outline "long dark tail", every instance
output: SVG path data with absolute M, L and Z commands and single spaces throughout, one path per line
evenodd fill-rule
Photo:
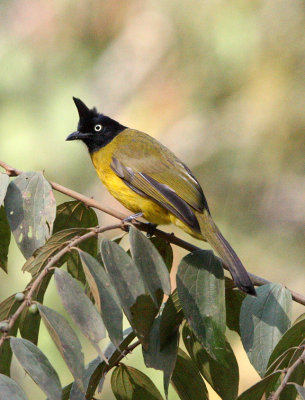
M 227 266 L 237 287 L 239 288 L 247 294 L 256 295 L 256 292 L 253 284 L 247 272 L 242 263 L 235 252 L 227 241 L 223 236 L 218 228 L 207 210 L 205 210 L 202 214 L 196 213 L 197 218 L 199 223 L 202 235 L 219 255 Z

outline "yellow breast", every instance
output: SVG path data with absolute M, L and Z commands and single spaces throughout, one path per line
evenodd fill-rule
M 138 194 L 131 189 L 124 183 L 122 179 L 118 177 L 110 167 L 113 152 L 117 146 L 116 139 L 111 142 L 96 152 L 91 154 L 91 158 L 94 166 L 99 177 L 110 193 L 113 196 L 129 210 L 133 213 L 142 212 L 145 219 L 154 224 L 167 224 L 171 223 L 169 212 L 165 209 L 153 201 Z

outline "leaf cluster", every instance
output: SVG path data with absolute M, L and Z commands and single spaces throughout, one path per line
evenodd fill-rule
M 50 400 L 77 400 L 90 399 L 102 390 L 106 374 L 111 374 L 112 391 L 117 399 L 159 400 L 167 397 L 170 384 L 182 400 L 209 398 L 207 382 L 223 400 L 249 400 L 267 398 L 276 390 L 283 378 L 282 372 L 290 368 L 303 354 L 305 342 L 305 313 L 291 325 L 292 294 L 284 287 L 277 284 L 266 284 L 257 289 L 257 299 L 234 289 L 231 279 L 225 278 L 221 264 L 211 251 L 200 250 L 187 254 L 179 263 L 176 278 L 177 288 L 172 291 L 170 275 L 173 261 L 172 245 L 157 237 L 148 238 L 131 224 L 128 235 L 130 248 L 127 252 L 120 244 L 121 238 L 110 240 L 102 236 L 98 241 L 98 221 L 94 210 L 77 201 L 70 201 L 56 206 L 51 187 L 41 172 L 27 172 L 10 181 L 6 174 L 0 174 L 0 204 L 4 203 L 0 210 L 0 267 L 6 272 L 11 233 L 26 260 L 21 270 L 31 273 L 31 279 L 24 292 L 12 295 L 0 303 L 0 400 L 12 398 L 19 400 L 28 398 L 21 387 L 9 376 L 12 354 Z M 260 381 L 238 396 L 239 376 L 238 362 L 226 335 L 227 329 L 234 330 L 240 337 L 250 361 L 261 377 Z M 39 330 L 41 319 L 75 380 L 63 388 L 60 381 L 60 371 L 56 371 L 38 345 Z M 52 278 L 62 304 L 82 335 L 88 338 L 96 352 L 96 357 L 86 365 L 80 339 L 71 324 L 57 311 L 44 305 L 44 295 Z M 163 372 L 163 389 L 157 388 L 144 372 L 127 365 L 125 358 L 137 346 L 141 346 L 145 365 Z M 304 365 L 300 364 L 293 372 L 281 395 L 281 399 L 304 398 L 303 384 L 305 376 Z M 123 315 L 131 326 L 123 332 Z M 109 340 L 108 346 L 102 351 L 100 342 Z M 22 304 L 23 311 L 18 313 Z

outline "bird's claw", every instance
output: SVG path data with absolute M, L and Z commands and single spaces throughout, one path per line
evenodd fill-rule
M 143 216 L 143 212 L 140 212 L 129 216 L 124 219 L 123 220 L 124 223 L 128 223 L 131 222 L 137 218 L 141 217 Z

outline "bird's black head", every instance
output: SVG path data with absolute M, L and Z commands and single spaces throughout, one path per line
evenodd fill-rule
M 79 116 L 79 121 L 77 130 L 69 135 L 66 139 L 67 141 L 76 140 L 82 140 L 87 146 L 90 153 L 93 153 L 106 145 L 122 131 L 127 128 L 114 120 L 104 115 L 97 112 L 96 108 L 90 109 L 78 98 L 72 97 L 77 108 Z

